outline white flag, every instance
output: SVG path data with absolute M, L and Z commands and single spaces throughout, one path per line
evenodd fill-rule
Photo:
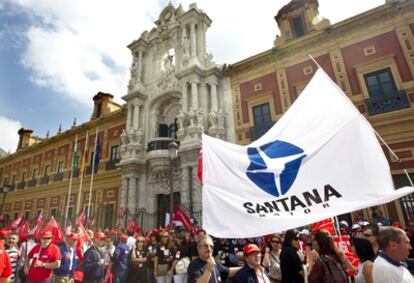
M 414 188 L 406 187 L 395 190 L 386 158 L 371 126 L 323 70 L 319 69 L 302 93 L 280 120 L 261 138 L 246 146 L 231 144 L 224 141 L 203 135 L 203 187 L 202 191 L 203 213 L 203 226 L 208 233 L 218 237 L 231 238 L 254 237 L 281 231 L 301 226 L 342 214 L 391 201 L 413 192 Z

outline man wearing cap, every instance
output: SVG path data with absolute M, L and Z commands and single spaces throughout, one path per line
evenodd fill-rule
M 269 277 L 266 273 L 264 267 L 261 266 L 261 255 L 260 250 L 257 245 L 253 244 L 247 244 L 243 249 L 244 260 L 245 264 L 235 275 L 232 281 L 234 283 L 254 283 L 252 282 L 259 283 L 270 283 Z
M 62 242 L 58 245 L 61 255 L 62 259 L 61 260 L 61 264 L 59 268 L 54 270 L 55 275 L 54 280 L 55 283 L 73 283 L 74 281 L 73 276 L 77 266 L 76 244 L 78 239 L 78 234 L 72 232 L 66 237 L 66 242 Z
M 231 267 L 229 268 L 223 265 L 219 262 L 216 263 L 213 257 L 213 241 L 210 236 L 206 235 L 206 236 L 201 237 L 198 243 L 198 258 L 194 259 L 190 264 L 187 269 L 188 273 L 188 283 L 208 283 L 206 282 L 213 283 L 224 282 L 228 278 L 233 277 L 242 267 Z
M 127 244 L 128 236 L 124 234 L 121 234 L 119 239 L 120 241 L 117 246 L 111 259 L 112 263 L 113 263 L 112 268 L 112 270 L 114 274 L 115 283 L 124 283 L 126 279 L 128 264 L 129 247 Z
M 88 248 L 84 254 L 84 259 L 82 265 L 82 270 L 84 274 L 84 278 L 83 282 L 92 283 L 98 283 L 102 282 L 105 274 L 105 264 L 103 256 L 100 254 L 99 249 L 102 244 L 105 237 L 104 233 L 100 232 L 96 232 L 93 236 L 93 240 L 92 245 Z
M 16 282 L 15 278 L 18 262 L 20 258 L 21 254 L 20 250 L 18 246 L 19 236 L 14 232 L 13 232 L 8 235 L 7 240 L 5 247 L 6 252 L 9 254 L 12 270 L 12 274 L 10 278 L 10 283 Z
M 26 259 L 24 269 L 27 276 L 27 282 L 37 282 L 48 283 L 52 282 L 52 270 L 60 267 L 61 256 L 59 248 L 54 244 L 52 242 L 52 232 L 49 230 L 43 230 L 40 235 L 40 244 L 37 244 L 29 253 Z

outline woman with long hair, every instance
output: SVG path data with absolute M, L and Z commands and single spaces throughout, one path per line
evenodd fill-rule
M 160 240 L 159 244 L 156 249 L 156 252 L 154 258 L 154 274 L 158 283 L 171 283 L 173 275 L 173 266 L 172 266 L 174 250 L 172 246 L 170 236 L 167 231 L 160 232 Z
M 305 274 L 303 265 L 298 255 L 299 243 L 300 240 L 298 230 L 288 230 L 285 234 L 282 250 L 280 256 L 280 263 L 283 283 L 303 283 Z
M 308 280 L 309 283 L 329 283 L 333 282 L 338 283 L 348 283 L 348 277 L 346 271 L 346 262 L 343 257 L 337 250 L 335 246 L 331 235 L 327 231 L 323 230 L 318 230 L 312 238 L 312 243 L 313 247 L 319 255 L 319 256 L 315 261 L 310 272 Z
M 269 243 L 265 250 L 265 252 L 263 258 L 263 266 L 267 267 L 269 270 L 269 278 L 272 283 L 281 283 L 282 281 L 282 277 L 280 265 L 280 255 L 282 239 L 280 235 L 275 234 L 270 237 Z
M 357 275 L 355 277 L 355 283 L 373 283 L 373 278 L 372 274 L 373 266 L 373 262 L 375 258 L 375 253 L 371 243 L 368 239 L 360 237 L 356 237 L 353 241 L 353 248 L 354 252 L 358 257 L 360 262 L 360 266 L 359 266 Z
M 140 235 L 137 239 L 135 244 L 131 250 L 129 255 L 128 262 L 128 271 L 126 281 L 128 283 L 147 283 L 147 277 L 148 257 L 145 242 L 145 238 Z

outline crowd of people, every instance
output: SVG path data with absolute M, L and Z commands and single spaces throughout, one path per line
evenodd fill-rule
M 342 283 L 353 282 L 357 283 L 414 282 L 414 256 L 410 243 L 414 243 L 414 222 L 410 222 L 406 231 L 400 227 L 379 225 L 362 222 L 349 226 L 344 220 L 340 226 L 341 233 L 336 236 L 328 229 L 311 229 L 304 227 L 300 230 L 290 230 L 257 238 L 235 239 L 220 239 L 210 237 L 201 229 L 194 232 L 184 231 L 179 227 L 160 229 L 145 232 L 139 231 L 114 230 L 96 231 L 87 230 L 88 241 L 79 242 L 80 234 L 73 232 L 67 232 L 63 241 L 54 244 L 54 234 L 46 228 L 40 234 L 37 242 L 31 233 L 27 241 L 21 242 L 17 233 L 0 230 L 0 281 L 15 283 L 49 282 L 66 283 L 82 282 L 101 283 L 208 283 L 226 282 L 243 283 L 322 283 L 335 282 Z

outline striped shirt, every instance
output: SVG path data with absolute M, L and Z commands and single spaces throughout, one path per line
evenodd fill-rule
M 6 251 L 9 255 L 11 264 L 12 272 L 11 276 L 10 277 L 10 283 L 16 282 L 15 281 L 15 276 L 18 262 L 20 255 L 20 254 L 19 250 L 15 247 L 10 247 L 12 248 L 7 248 Z

